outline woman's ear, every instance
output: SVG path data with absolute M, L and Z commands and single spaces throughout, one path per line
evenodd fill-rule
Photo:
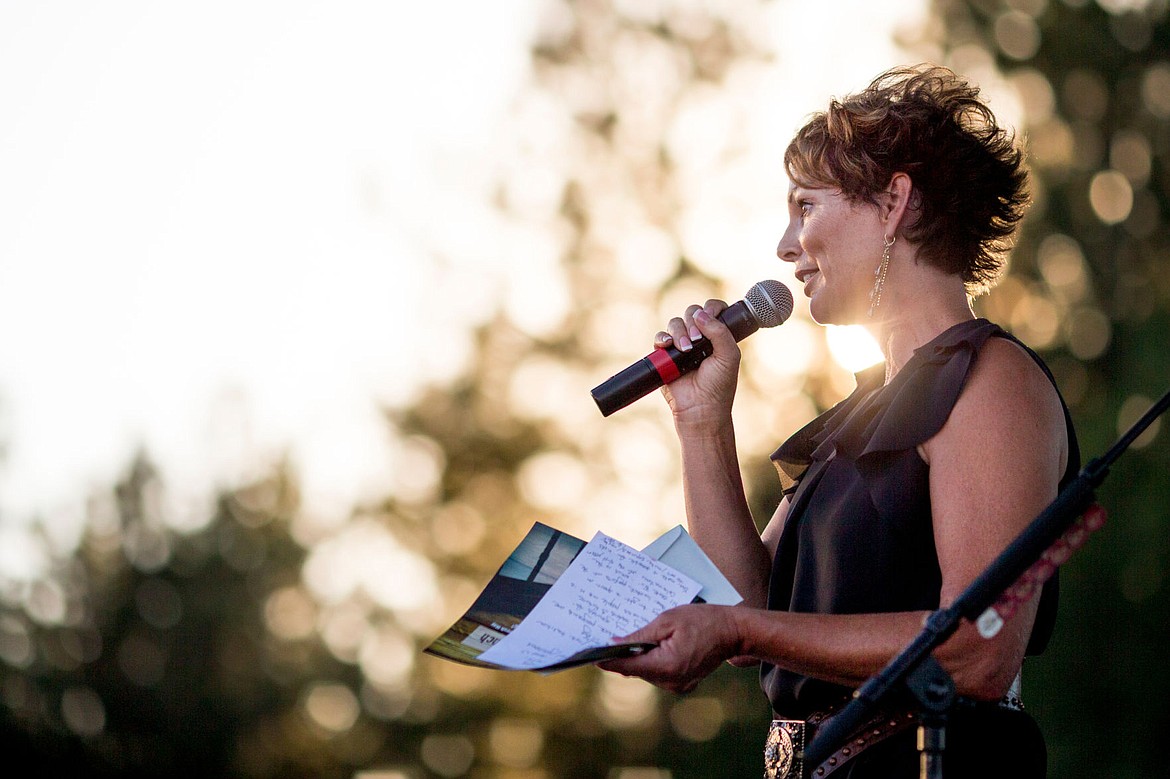
M 891 236 L 896 235 L 902 226 L 908 226 L 914 222 L 914 217 L 916 193 L 909 175 L 903 172 L 895 172 L 891 178 L 887 186 L 879 195 L 879 203 L 883 220 L 887 225 L 887 234 Z

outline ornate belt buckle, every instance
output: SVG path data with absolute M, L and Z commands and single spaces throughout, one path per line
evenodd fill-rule
M 765 779 L 801 779 L 803 772 L 803 763 L 806 723 L 802 720 L 788 720 L 776 719 L 771 722 L 764 749 Z

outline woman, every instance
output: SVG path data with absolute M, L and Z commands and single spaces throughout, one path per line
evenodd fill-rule
M 781 261 L 792 263 L 815 320 L 823 324 L 865 324 L 881 344 L 886 362 L 860 375 L 855 392 L 786 441 L 773 456 L 786 493 L 761 535 L 749 512 L 738 465 L 731 413 L 740 355 L 734 339 L 716 317 L 726 305 L 716 300 L 690 307 L 655 338 L 655 346 L 689 349 L 697 338 L 709 338 L 715 351 L 699 368 L 664 387 L 681 446 L 689 530 L 745 598 L 741 607 L 693 605 L 671 610 L 624 640 L 656 642 L 658 647 L 639 657 L 603 664 L 605 669 L 641 677 L 672 691 L 687 692 L 723 662 L 760 662 L 762 686 L 778 718 L 816 723 L 840 707 L 851 692 L 880 670 L 918 634 L 928 613 L 952 601 L 1050 502 L 1079 468 L 1079 455 L 1069 417 L 1051 376 L 1035 354 L 995 325 L 974 316 L 970 301 L 994 282 L 1029 199 L 1021 154 L 970 85 L 946 68 L 920 67 L 886 72 L 858 94 L 836 101 L 801 128 L 786 151 L 789 224 L 776 250 Z M 966 623 L 934 653 L 962 696 L 948 721 L 944 776 L 1044 776 L 1046 755 L 1042 737 L 1016 696 L 1023 656 L 1041 650 L 1051 630 L 1055 606 L 1049 589 L 1021 608 L 993 640 L 984 640 Z M 834 776 L 918 776 L 914 728 L 900 728 L 833 765 Z

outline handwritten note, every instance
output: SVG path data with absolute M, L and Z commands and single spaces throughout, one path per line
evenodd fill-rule
M 610 645 L 613 637 L 627 634 L 647 624 L 665 610 L 691 602 L 701 588 L 700 584 L 670 567 L 602 533 L 597 533 L 522 622 L 507 636 L 480 655 L 478 659 L 507 668 L 522 670 L 538 669 L 558 662 L 584 649 Z

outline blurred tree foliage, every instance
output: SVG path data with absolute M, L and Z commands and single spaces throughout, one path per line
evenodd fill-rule
M 555 282 L 570 296 L 565 309 L 593 315 L 540 330 L 502 310 L 477 332 L 475 353 L 462 378 L 424 391 L 409 408 L 389 409 L 386 422 L 410 459 L 395 480 L 405 486 L 376 505 L 355 507 L 346 528 L 299 532 L 295 473 L 285 466 L 254 484 L 223 494 L 206 527 L 184 531 L 169 524 L 162 485 L 144 456 L 109 494 L 95 495 L 89 532 L 76 556 L 64 559 L 43 583 L 14 583 L 3 599 L 0 678 L 5 739 L 44 774 L 341 777 L 367 771 L 379 777 L 576 777 L 757 775 L 767 712 L 753 672 L 726 668 L 692 697 L 667 696 L 646 684 L 583 668 L 548 677 L 482 671 L 423 656 L 419 650 L 460 614 L 535 519 L 590 537 L 600 517 L 640 527 L 630 543 L 648 540 L 682 518 L 677 508 L 677 475 L 661 413 L 632 411 L 604 432 L 586 389 L 644 345 L 660 314 L 647 304 L 673 292 L 709 296 L 719 283 L 682 256 L 676 219 L 687 188 L 663 139 L 686 101 L 715 93 L 738 64 L 765 59 L 753 45 L 753 0 L 721 9 L 615 7 L 602 2 L 551 3 L 533 53 L 534 84 L 517 108 L 532 120 L 521 125 L 521 164 L 503 174 L 498 209 L 517 225 L 542 232 L 555 248 Z M 344 578 L 372 546 L 396 549 L 374 582 L 331 591 L 329 576 Z M 639 267 L 624 266 L 618 251 L 632 233 L 642 237 Z M 424 591 L 434 584 L 430 602 L 394 604 L 383 590 Z M 632 474 L 623 445 L 651 446 L 649 465 Z M 549 484 L 575 483 L 588 509 L 548 489 Z M 568 396 L 586 399 L 576 410 L 556 406 Z
M 1072 408 L 1086 458 L 1101 455 L 1170 385 L 1170 365 L 1165 344 L 1170 328 L 1170 33 L 1167 2 L 1140 0 L 939 0 L 934 6 L 945 27 L 948 57 L 989 57 L 1022 97 L 1037 199 L 1013 258 L 1010 278 L 986 300 L 988 315 L 1007 324 L 1046 353 Z M 1166 770 L 1164 735 L 1170 725 L 1170 674 L 1162 654 L 1170 638 L 1170 592 L 1166 580 L 1170 543 L 1170 451 L 1164 430 L 1155 439 L 1148 436 L 1120 457 L 1098 493 L 1111 521 L 1064 570 L 1060 621 L 1050 651 L 1025 667 L 1026 699 L 1048 733 L 1052 776 L 1154 776 Z
M 29 758 L 29 775 L 304 777 L 499 777 L 507 779 L 757 776 L 767 708 L 752 672 L 724 668 L 688 697 L 669 696 L 643 683 L 583 668 L 547 677 L 482 671 L 422 656 L 419 650 L 461 613 L 535 519 L 586 537 L 600 527 L 649 539 L 682 518 L 669 422 L 650 402 L 601 424 L 594 408 L 570 400 L 646 347 L 646 338 L 684 301 L 743 293 L 702 257 L 686 218 L 711 176 L 745 159 L 734 130 L 756 106 L 729 98 L 770 64 L 759 0 L 709 4 L 580 1 L 548 4 L 533 53 L 533 83 L 518 104 L 520 162 L 503 173 L 496 201 L 511 224 L 539 231 L 556 259 L 548 293 L 563 293 L 570 320 L 535 325 L 503 307 L 476 334 L 474 357 L 459 380 L 425 389 L 409 407 L 388 409 L 386 423 L 409 456 L 397 491 L 374 505 L 355 507 L 345 527 L 303 529 L 295 470 L 287 466 L 220 496 L 207 523 L 181 530 L 167 520 L 166 491 L 144 455 L 108 493 L 94 495 L 84 542 L 41 582 L 5 582 L 0 592 L 0 722 L 10 759 Z M 998 74 L 1020 94 L 1037 183 L 1035 207 L 1003 285 L 978 305 L 1047 354 L 1073 409 L 1087 458 L 1098 454 L 1170 384 L 1163 343 L 1169 322 L 1170 52 L 1165 1 L 935 0 L 935 24 L 910 43 L 958 69 Z M 1026 699 L 1049 735 L 1053 776 L 1148 776 L 1161 767 L 1170 680 L 1159 654 L 1167 639 L 1167 449 L 1164 433 L 1125 454 L 1100 492 L 1112 523 L 1064 569 L 1062 617 L 1051 650 L 1026 669 Z M 749 416 L 741 449 L 757 516 L 767 517 L 778 489 L 765 454 L 786 432 L 843 394 L 841 374 L 818 339 L 802 376 L 783 376 L 746 348 L 739 413 Z M 717 113 L 728 136 L 706 136 L 713 168 L 697 170 L 682 150 L 689 125 Z M 362 580 L 360 555 L 381 550 L 385 564 Z M 431 594 L 420 603 L 385 590 Z M 330 585 L 329 574 L 350 576 L 348 586 Z

